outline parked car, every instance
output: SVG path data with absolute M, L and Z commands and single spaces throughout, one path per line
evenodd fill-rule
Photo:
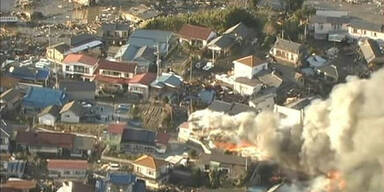
M 207 62 L 207 63 L 203 68 L 203 70 L 208 71 L 214 67 L 213 63 L 211 62 Z

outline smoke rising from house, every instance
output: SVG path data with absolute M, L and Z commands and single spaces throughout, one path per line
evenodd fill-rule
M 305 118 L 302 126 L 283 128 L 279 125 L 279 116 L 271 112 L 263 112 L 258 115 L 251 113 L 242 113 L 235 116 L 231 116 L 206 110 L 198 111 L 191 115 L 190 120 L 193 126 L 202 129 L 211 138 L 223 138 L 235 141 L 246 139 L 252 142 L 266 153 L 268 157 L 272 158 L 287 166 L 301 169 L 317 178 L 313 180 L 312 191 L 321 192 L 329 180 L 324 177 L 330 172 L 335 170 L 340 173 L 345 183 L 344 189 L 334 189 L 334 191 L 361 192 L 359 191 L 372 192 L 384 191 L 384 179 L 383 175 L 384 163 L 384 69 L 372 74 L 371 79 L 359 79 L 355 77 L 348 77 L 346 83 L 335 86 L 328 99 L 313 101 L 305 110 Z

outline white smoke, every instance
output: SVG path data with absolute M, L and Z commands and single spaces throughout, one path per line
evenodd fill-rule
M 279 119 L 277 115 L 269 112 L 264 112 L 256 116 L 254 113 L 244 113 L 234 116 L 230 116 L 205 110 L 196 112 L 189 117 L 194 126 L 206 131 L 205 133 L 213 138 L 218 136 L 237 141 L 246 138 L 264 150 L 272 157 L 284 165 L 303 169 L 312 175 L 318 175 L 313 184 L 313 188 L 323 188 L 327 179 L 321 176 L 332 170 L 339 170 L 346 182 L 346 192 L 379 192 L 384 191 L 383 165 L 384 159 L 384 70 L 380 70 L 372 75 L 371 79 L 359 79 L 355 77 L 348 77 L 346 83 L 335 86 L 328 99 L 313 101 L 305 110 L 304 126 L 285 130 L 278 129 Z

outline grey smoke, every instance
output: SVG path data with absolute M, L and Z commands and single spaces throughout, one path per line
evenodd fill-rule
M 326 180 L 323 175 L 332 170 L 339 170 L 342 174 L 346 181 L 346 192 L 379 192 L 384 191 L 383 167 L 384 162 L 384 69 L 372 74 L 371 79 L 359 79 L 355 77 L 348 77 L 346 83 L 335 86 L 328 99 L 313 101 L 305 110 L 304 125 L 288 129 L 279 129 L 279 116 L 270 112 L 263 112 L 258 115 L 251 113 L 243 113 L 235 116 L 231 116 L 206 110 L 198 111 L 192 114 L 190 119 L 195 127 L 200 128 L 211 137 L 221 137 L 236 141 L 246 138 L 253 142 L 259 147 L 266 151 L 270 157 L 289 167 L 302 169 L 312 175 L 319 176 L 314 179 L 313 188 L 324 187 Z

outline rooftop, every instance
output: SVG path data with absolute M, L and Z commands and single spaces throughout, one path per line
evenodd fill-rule
M 74 135 L 65 133 L 40 132 L 18 132 L 16 138 L 16 143 L 20 144 L 36 146 L 56 146 L 70 149 L 73 147 Z
M 145 155 L 143 155 L 134 161 L 134 164 L 147 167 L 153 169 L 158 169 L 163 166 L 167 164 L 167 162 L 163 160 L 157 159 L 151 156 Z
M 266 61 L 261 59 L 260 58 L 253 55 L 249 55 L 251 56 L 247 56 L 236 60 L 233 62 L 236 62 L 246 65 L 250 67 L 253 67 L 266 63 Z
M 7 189 L 24 190 L 28 190 L 36 188 L 36 186 L 37 182 L 35 180 L 31 180 L 13 179 L 9 179 L 7 182 L 0 184 L 1 191 Z
M 38 115 L 39 117 L 47 114 L 51 114 L 52 116 L 57 117 L 59 113 L 60 110 L 58 106 L 56 105 L 51 105 L 47 107 L 42 110 Z
M 63 54 L 69 50 L 70 48 L 71 47 L 67 44 L 63 42 L 56 44 L 51 46 L 51 48 L 54 48 L 55 49 L 62 54 Z
M 236 36 L 240 37 L 244 39 L 249 36 L 249 30 L 247 26 L 241 22 L 239 22 L 239 23 L 227 29 L 224 33 L 225 34 L 234 34 Z
M 47 159 L 47 168 L 50 169 L 87 169 L 88 167 L 88 162 L 85 160 L 71 160 L 53 159 Z
M 138 143 L 146 145 L 155 145 L 155 136 L 156 136 L 155 132 L 144 129 L 138 128 L 128 128 L 123 130 L 123 134 L 122 136 L 121 143 Z
M 126 123 L 118 123 L 116 124 L 109 124 L 108 127 L 108 132 L 114 134 L 122 134 L 124 129 L 127 127 Z
M 131 79 L 130 79 L 129 83 L 135 83 L 139 84 L 148 85 L 154 81 L 155 79 L 156 81 L 156 74 L 152 73 L 143 73 L 141 74 L 136 75 Z
M 79 116 L 82 114 L 83 110 L 82 106 L 80 105 L 81 104 L 75 101 L 72 101 L 64 105 L 60 111 L 60 114 L 64 113 L 68 111 L 70 111 Z
M 68 54 L 63 61 L 63 63 L 68 64 L 74 64 L 78 63 L 92 66 L 97 64 L 98 63 L 98 59 L 84 54 Z
M 359 19 L 355 19 L 350 22 L 350 26 L 354 27 L 354 28 L 370 30 L 370 31 L 383 32 L 384 32 L 384 27 L 383 23 L 382 25 L 371 23 L 367 21 L 364 21 Z
M 130 29 L 130 25 L 129 24 L 125 24 L 115 23 L 116 24 L 108 23 L 104 23 L 101 28 L 104 31 L 128 31 Z
M 224 35 L 217 37 L 211 41 L 210 42 L 208 45 L 209 49 L 211 47 L 217 47 L 222 49 L 226 49 L 231 47 L 232 46 L 236 43 L 234 37 L 233 37 L 230 35 Z
M 254 112 L 255 110 L 247 105 L 239 103 L 229 103 L 224 101 L 218 100 L 214 100 L 211 105 L 208 106 L 208 109 L 212 111 L 218 112 L 222 112 L 231 115 L 236 115 L 243 112 Z
M 179 31 L 178 34 L 184 38 L 192 40 L 193 39 L 204 40 L 208 40 L 208 39 L 210 35 L 213 31 L 210 29 L 206 27 L 194 25 L 188 24 L 184 24 Z
M 67 100 L 67 96 L 66 95 L 63 91 L 40 87 L 29 87 L 29 88 L 25 96 L 24 95 L 23 104 L 26 106 L 28 106 L 40 108 L 44 108 L 51 105 L 56 105 L 61 106 L 65 104 Z
M 99 69 L 108 70 L 116 71 L 120 72 L 129 73 L 135 73 L 136 71 L 136 67 L 137 65 L 138 64 L 130 62 L 132 63 L 117 62 L 105 60 L 101 60 L 99 64 Z
M 85 91 L 95 91 L 96 87 L 95 83 L 93 82 L 83 81 L 64 79 L 60 80 L 59 81 L 59 88 L 67 92 Z
M 244 77 L 239 77 L 235 79 L 235 82 L 238 83 L 252 87 L 256 87 L 257 86 L 262 85 L 262 82 L 257 79 L 251 79 Z
M 289 51 L 289 52 L 298 53 L 299 53 L 302 46 L 301 44 L 291 41 L 279 38 L 278 37 L 274 45 L 274 48 L 276 48 Z

